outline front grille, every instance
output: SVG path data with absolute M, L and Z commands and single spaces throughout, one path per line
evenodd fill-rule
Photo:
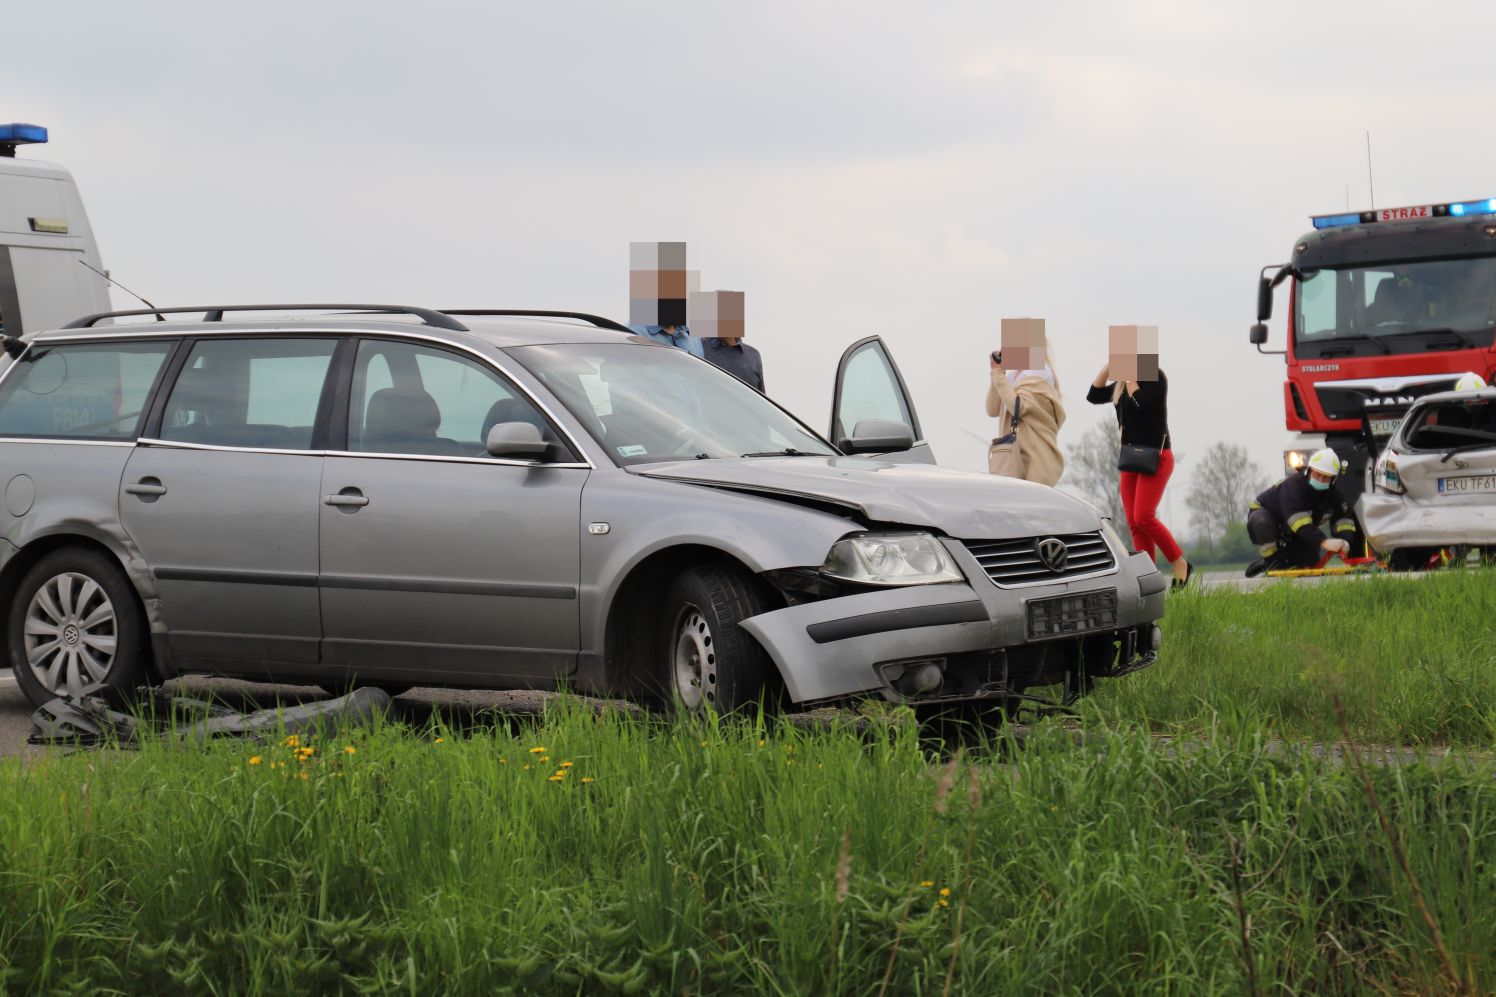
M 1052 538 L 1062 541 L 1069 550 L 1064 569 L 1056 573 L 1041 561 L 1038 549 L 1039 543 L 1052 537 L 1046 536 L 996 541 L 962 541 L 995 584 L 1003 586 L 1034 584 L 1100 573 L 1115 568 L 1115 560 L 1109 546 L 1099 532 L 1079 534 L 1056 534 Z

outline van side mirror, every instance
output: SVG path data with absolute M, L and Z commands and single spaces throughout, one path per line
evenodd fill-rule
M 856 423 L 851 436 L 837 441 L 838 448 L 846 454 L 886 453 L 910 450 L 916 443 L 912 428 L 901 422 L 886 420 L 864 420 Z
M 505 422 L 496 424 L 490 429 L 486 442 L 487 454 L 496 458 L 546 460 L 552 445 L 542 439 L 539 429 L 527 422 Z
M 1262 323 L 1271 318 L 1273 298 L 1273 279 L 1263 275 L 1259 280 L 1257 299 L 1257 321 Z
M 1250 327 L 1249 334 L 1249 342 L 1254 345 L 1260 346 L 1267 342 L 1268 332 L 1268 327 L 1264 322 L 1259 322 Z

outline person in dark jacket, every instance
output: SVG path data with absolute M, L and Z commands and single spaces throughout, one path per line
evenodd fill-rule
M 1171 532 L 1159 519 L 1156 511 L 1174 466 L 1167 416 L 1168 381 L 1157 363 L 1157 327 L 1113 326 L 1110 330 L 1110 360 L 1093 381 L 1086 398 L 1093 404 L 1112 404 L 1116 410 L 1122 445 L 1146 447 L 1160 451 L 1156 470 L 1150 474 L 1121 470 L 1119 488 L 1135 550 L 1155 558 L 1161 552 L 1171 567 L 1174 588 L 1185 587 L 1193 570 Z
M 1257 496 L 1250 506 L 1247 519 L 1247 529 L 1261 556 L 1246 568 L 1246 577 L 1253 577 L 1267 570 L 1315 567 L 1326 554 L 1344 558 L 1361 543 L 1359 527 L 1337 480 L 1344 469 L 1344 462 L 1328 447 L 1312 455 L 1305 469 L 1292 473 Z M 1326 536 L 1321 524 L 1330 526 L 1333 536 Z

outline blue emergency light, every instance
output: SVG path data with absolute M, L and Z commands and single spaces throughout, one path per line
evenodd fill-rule
M 0 124 L 0 144 L 12 145 L 31 144 L 42 144 L 48 142 L 48 131 L 46 127 L 23 123 Z
M 1363 224 L 1389 223 L 1426 220 L 1434 218 L 1457 217 L 1496 213 L 1496 197 L 1461 202 L 1378 209 L 1360 212 L 1351 212 L 1310 217 L 1316 230 Z
M 1496 213 L 1496 198 L 1482 200 L 1449 204 L 1449 214 L 1453 216 L 1462 216 L 1476 214 Z

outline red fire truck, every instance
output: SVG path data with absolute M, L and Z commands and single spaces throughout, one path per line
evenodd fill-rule
M 1261 353 L 1285 355 L 1287 374 L 1283 389 L 1286 428 L 1295 433 L 1284 453 L 1285 471 L 1301 467 L 1314 450 L 1328 445 L 1350 463 L 1344 484 L 1352 500 L 1363 490 L 1366 465 L 1417 396 L 1450 389 L 1461 374 L 1474 371 L 1491 382 L 1496 354 L 1496 198 L 1312 216 L 1313 230 L 1297 240 L 1289 263 L 1262 268 L 1258 287 L 1257 320 L 1248 337 Z M 1265 350 L 1275 287 L 1289 282 L 1286 349 Z

